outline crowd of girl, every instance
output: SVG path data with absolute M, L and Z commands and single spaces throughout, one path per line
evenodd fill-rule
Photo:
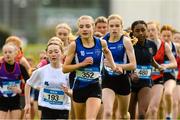
M 36 105 L 36 114 L 38 109 L 40 114 L 36 115 L 39 119 L 165 119 L 177 119 L 180 114 L 180 66 L 180 33 L 169 25 L 163 25 L 162 27 L 155 21 L 146 22 L 142 20 L 138 20 L 133 22 L 129 30 L 123 29 L 123 21 L 121 16 L 116 14 L 111 14 L 108 18 L 101 16 L 94 21 L 92 17 L 87 15 L 80 16 L 77 22 L 77 26 L 78 30 L 76 36 L 73 36 L 70 26 L 65 23 L 58 24 L 55 29 L 55 35 L 50 38 L 46 46 L 46 49 L 41 52 L 40 58 L 40 62 L 34 69 L 23 55 L 21 39 L 16 36 L 11 36 L 6 39 L 6 42 L 2 49 L 3 56 L 0 59 L 0 119 L 18 119 L 22 118 L 33 119 L 32 112 L 32 107 L 31 94 L 33 94 L 34 107 Z

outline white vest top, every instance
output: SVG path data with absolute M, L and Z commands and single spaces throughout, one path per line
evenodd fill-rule
M 69 87 L 68 74 L 64 74 L 62 71 L 62 68 L 57 68 L 59 69 L 52 68 L 50 64 L 49 64 L 45 66 L 36 70 L 33 72 L 31 78 L 27 80 L 27 84 L 28 84 L 34 88 L 40 88 L 40 94 L 39 92 L 38 102 L 39 106 L 46 107 L 51 109 L 62 110 L 70 110 L 70 97 L 67 96 L 60 87 L 62 83 L 63 84 Z

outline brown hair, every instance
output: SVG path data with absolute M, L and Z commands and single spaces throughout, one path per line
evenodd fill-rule
M 95 21 L 95 25 L 96 27 L 97 23 L 108 23 L 107 18 L 103 16 L 100 16 L 96 18 Z
M 163 25 L 160 31 L 161 33 L 166 30 L 171 31 L 173 34 L 173 27 L 172 26 L 167 24 L 168 25 Z
M 51 37 L 53 38 L 50 38 L 47 44 L 46 51 L 47 51 L 49 46 L 52 45 L 58 45 L 59 46 L 62 53 L 63 53 L 63 43 L 60 38 L 56 37 Z

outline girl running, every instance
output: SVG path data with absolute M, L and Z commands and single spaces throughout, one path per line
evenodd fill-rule
M 135 115 L 136 105 L 138 101 L 138 119 L 144 119 L 150 101 L 151 95 L 150 93 L 152 84 L 151 75 L 151 71 L 152 65 L 157 66 L 154 62 L 153 56 L 156 54 L 157 48 L 154 42 L 147 40 L 147 25 L 144 21 L 140 20 L 133 22 L 132 26 L 131 27 L 132 31 L 132 35 L 138 39 L 137 43 L 134 46 L 135 53 L 137 65 L 137 67 L 134 74 L 131 75 L 132 81 L 132 90 L 130 104 L 129 111 L 132 119 L 135 119 Z
M 0 64 L 0 103 L 0 119 L 20 119 L 21 117 L 21 108 L 20 99 L 20 95 L 22 92 L 22 90 L 20 86 L 22 77 L 26 80 L 29 78 L 29 75 L 27 71 L 24 66 L 15 61 L 17 60 L 15 59 L 18 53 L 17 47 L 11 44 L 5 44 L 3 47 L 2 52 L 3 50 L 3 56 L 2 60 Z M 9 116 L 7 116 L 8 114 L 9 112 Z
M 76 120 L 77 119 L 96 119 L 101 103 L 101 89 L 99 81 L 101 72 L 101 66 L 103 57 L 102 52 L 103 52 L 106 58 L 109 62 L 112 69 L 116 71 L 116 67 L 112 58 L 111 52 L 109 50 L 105 41 L 97 38 L 93 37 L 94 21 L 92 17 L 88 16 L 81 16 L 78 20 L 78 32 L 80 36 L 73 42 L 70 44 L 68 54 L 66 57 L 65 62 L 63 66 L 63 70 L 65 73 L 68 72 L 76 71 L 76 76 L 73 87 L 73 102 L 75 113 Z M 72 61 L 75 56 L 76 64 L 72 64 Z M 118 71 L 122 72 L 121 70 Z
M 130 81 L 129 77 L 127 73 L 127 70 L 134 70 L 136 67 L 136 63 L 133 46 L 132 45 L 131 40 L 127 37 L 123 35 L 123 27 L 122 18 L 118 15 L 113 14 L 108 17 L 108 24 L 109 32 L 111 32 L 104 37 L 104 38 L 107 42 L 108 48 L 109 48 L 111 52 L 117 67 L 119 67 L 123 69 L 123 73 L 121 74 L 114 72 L 107 66 L 106 65 L 108 65 L 108 61 L 105 60 L 105 65 L 104 73 L 102 79 L 102 89 L 103 87 L 102 94 L 102 98 L 104 109 L 103 119 L 112 119 L 113 111 L 113 107 L 117 106 L 117 110 L 113 112 L 118 112 L 119 115 L 116 115 L 116 119 L 129 119 L 130 117 L 129 113 L 128 112 L 130 98 L 130 94 L 131 90 Z M 117 101 L 115 104 L 115 100 Z
M 156 43 L 158 51 L 154 57 L 155 61 L 161 66 L 158 67 L 162 68 L 160 70 L 153 67 L 152 71 L 152 75 L 153 85 L 151 91 L 152 98 L 151 99 L 150 104 L 147 111 L 147 119 L 157 119 L 159 118 L 158 115 L 161 99 L 163 99 L 164 82 L 163 75 L 163 70 L 173 68 L 175 68 L 176 64 L 176 62 L 170 49 L 169 45 L 162 40 L 160 40 L 160 27 L 158 23 L 154 22 L 149 22 L 148 25 L 148 38 Z M 164 59 L 165 55 L 167 56 L 170 62 L 166 65 L 169 67 L 165 68 L 160 64 L 164 64 Z
M 27 116 L 29 112 L 31 107 L 30 104 L 30 93 L 31 87 L 35 88 L 36 89 L 40 89 L 40 91 L 38 101 L 38 105 L 42 107 L 41 108 L 42 114 L 41 119 L 68 119 L 68 116 L 70 108 L 70 98 L 66 95 L 64 91 L 63 86 L 68 86 L 68 75 L 63 73 L 62 70 L 62 66 L 61 61 L 63 53 L 62 46 L 61 44 L 51 43 L 50 42 L 47 46 L 47 55 L 49 59 L 50 62 L 51 63 L 34 71 L 32 75 L 28 81 L 27 82 L 25 87 L 25 91 L 26 105 L 24 109 Z M 58 39 L 60 38 L 54 37 L 50 39 Z

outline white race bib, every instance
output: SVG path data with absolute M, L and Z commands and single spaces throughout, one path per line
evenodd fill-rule
M 2 92 L 4 97 L 12 97 L 16 95 L 16 93 L 14 93 L 11 89 L 11 87 L 16 87 L 20 88 L 20 80 L 12 80 L 14 81 L 10 80 L 12 81 L 5 80 L 7 81 L 2 81 L 2 85 L 3 83 L 2 87 L 0 87 L 1 92 Z
M 44 88 L 43 93 L 43 101 L 49 103 L 49 104 L 58 105 L 62 105 L 64 100 L 65 95 L 64 97 L 64 91 L 58 90 L 56 90 Z
M 144 79 L 150 79 L 151 77 L 151 73 L 152 71 L 150 66 L 142 66 L 138 65 L 136 70 L 135 71 L 139 78 Z
M 160 75 L 160 73 L 159 69 L 155 68 L 154 66 L 152 70 L 152 75 Z
M 109 75 L 115 75 L 113 76 L 117 75 L 120 75 L 120 73 L 115 72 L 110 68 L 106 66 L 105 67 L 105 68 Z
M 170 73 L 174 75 L 175 75 L 175 70 L 173 69 L 166 69 L 165 68 L 164 73 Z M 169 61 L 166 61 L 163 63 L 168 64 L 169 64 Z
M 76 77 L 79 78 L 83 79 L 87 79 L 91 80 L 92 79 L 93 80 L 99 78 L 100 74 L 99 72 L 89 71 L 81 71 L 77 70 L 76 73 Z

